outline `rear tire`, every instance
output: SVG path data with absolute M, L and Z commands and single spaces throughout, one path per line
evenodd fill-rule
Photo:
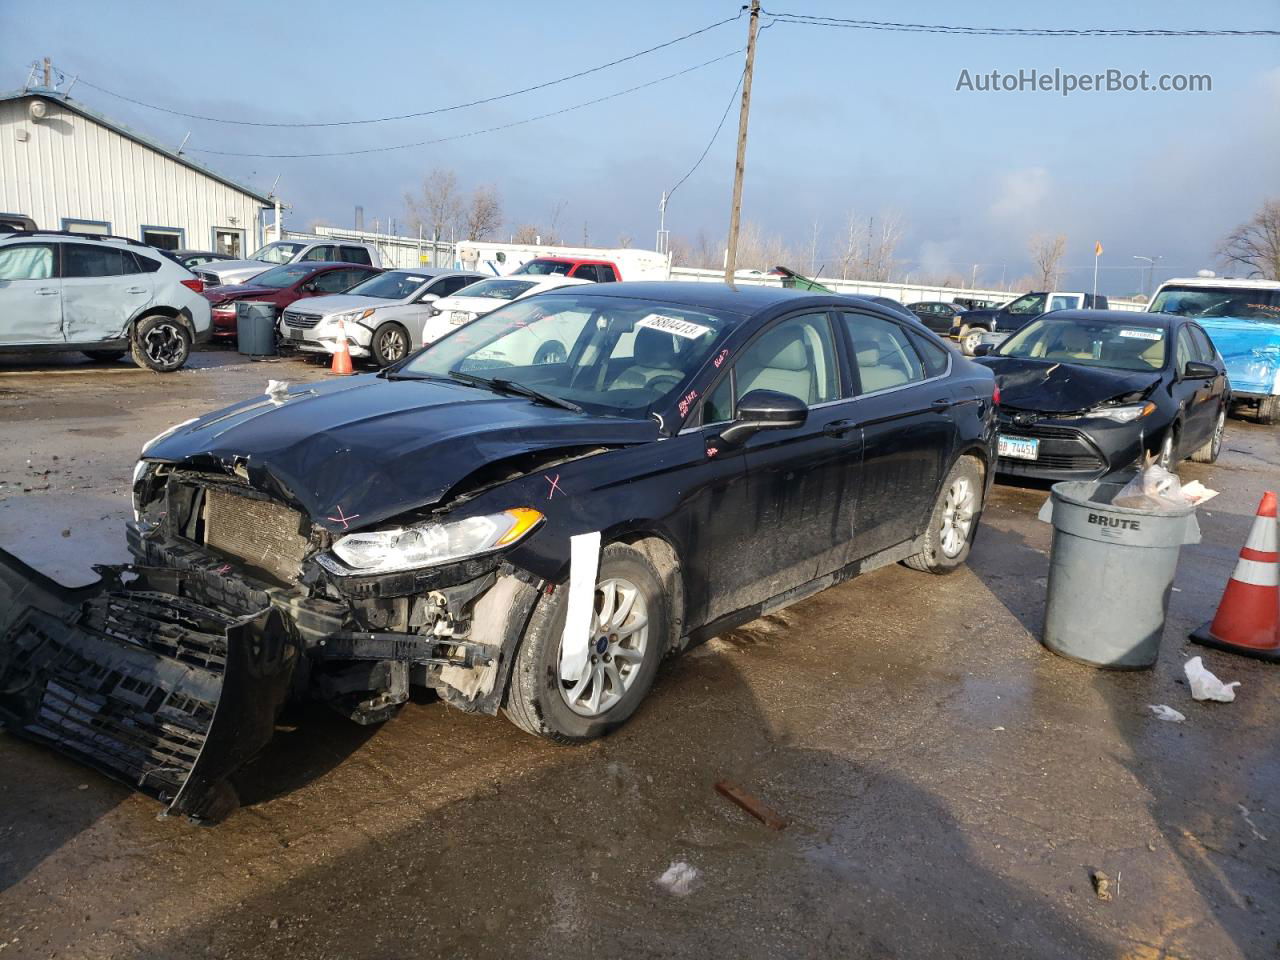
M 90 350 L 82 352 L 93 361 L 103 362 L 114 362 L 125 356 L 126 350 Z
M 588 704 L 570 705 L 579 684 L 561 678 L 559 660 L 569 592 L 568 585 L 540 598 L 517 652 L 504 710 L 509 720 L 525 731 L 562 744 L 577 743 L 600 737 L 621 725 L 634 713 L 652 685 L 660 660 L 671 645 L 670 598 L 662 592 L 661 579 L 648 557 L 629 545 L 617 543 L 604 546 L 597 575 L 596 614 L 601 615 L 605 588 L 621 583 L 635 590 L 635 599 L 622 623 L 607 634 L 594 622 L 592 636 L 606 639 L 609 648 L 602 655 L 594 645 L 583 677 L 598 669 L 612 671 L 609 676 L 599 672 L 581 688 L 584 699 L 598 681 L 605 697 L 616 697 L 611 704 L 593 712 Z M 609 638 L 614 636 L 631 645 L 625 657 L 609 652 L 618 649 Z M 638 622 L 638 610 L 647 618 L 643 637 L 629 628 Z M 621 601 L 609 609 L 622 610 Z
M 952 468 L 943 484 L 933 508 L 923 540 L 923 549 L 918 553 L 901 561 L 907 566 L 918 571 L 939 574 L 951 573 L 965 563 L 969 554 L 982 510 L 985 487 L 982 466 L 972 457 L 966 456 L 959 459 Z
M 183 323 L 175 318 L 162 315 L 153 315 L 142 318 L 134 327 L 131 348 L 132 357 L 137 364 L 157 372 L 172 372 L 182 367 L 188 359 L 191 346 L 191 337 Z
M 1204 463 L 1215 463 L 1220 453 L 1225 432 L 1225 423 L 1227 415 L 1227 406 L 1223 404 L 1215 422 L 1214 431 L 1209 441 L 1191 455 L 1190 459 L 1195 462 Z
M 379 368 L 383 368 L 404 358 L 408 354 L 410 347 L 410 338 L 404 327 L 397 323 L 388 323 L 379 327 L 374 333 L 370 343 L 372 359 Z
M 1280 424 L 1280 396 L 1273 396 L 1260 399 L 1258 407 L 1258 416 L 1259 422 L 1265 425 L 1273 425 Z

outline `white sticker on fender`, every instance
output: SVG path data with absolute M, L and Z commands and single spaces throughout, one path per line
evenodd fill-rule
M 561 640 L 560 661 L 560 675 L 562 679 L 577 681 L 587 665 L 590 648 L 592 622 L 595 604 L 595 591 L 602 533 L 596 531 L 570 537 L 571 555 L 569 589 L 566 618 Z
M 636 327 L 650 329 L 668 333 L 688 339 L 695 339 L 709 333 L 712 328 L 678 318 L 654 313 L 649 315 L 637 322 Z
M 1163 333 L 1157 330 L 1143 329 L 1123 329 L 1119 331 L 1119 337 L 1157 341 L 1162 339 Z

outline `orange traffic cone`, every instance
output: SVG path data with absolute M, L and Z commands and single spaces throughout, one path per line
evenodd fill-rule
M 344 376 L 353 374 L 354 372 L 343 321 L 338 321 L 338 348 L 333 355 L 331 366 L 331 374 Z
M 1195 642 L 1233 652 L 1280 663 L 1280 524 L 1277 520 L 1277 495 L 1273 492 L 1265 492 L 1252 528 L 1214 619 L 1191 635 Z

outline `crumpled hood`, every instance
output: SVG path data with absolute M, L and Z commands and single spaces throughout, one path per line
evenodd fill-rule
M 276 288 L 266 287 L 248 283 L 243 284 L 224 284 L 206 287 L 204 291 L 205 297 L 215 304 L 238 299 L 265 294 L 273 294 L 280 291 Z
M 1000 390 L 1002 406 L 1048 413 L 1072 413 L 1082 411 L 1127 394 L 1147 392 L 1160 378 L 1159 371 L 1145 372 L 1116 370 L 1075 364 L 1039 360 L 988 356 L 976 358 L 976 362 L 990 368 L 994 373 Z
M 335 533 L 376 524 L 405 512 L 435 503 L 460 481 L 489 462 L 525 453 L 586 445 L 621 446 L 658 439 L 657 423 L 584 415 L 460 384 L 418 380 L 390 381 L 370 373 L 345 380 L 295 387 L 280 404 L 261 396 L 201 417 L 145 449 L 144 458 L 205 469 L 243 465 L 253 486 L 296 503 L 318 524 Z

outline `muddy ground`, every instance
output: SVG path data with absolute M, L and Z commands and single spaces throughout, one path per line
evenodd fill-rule
M 1053 656 L 1038 645 L 1051 529 L 1034 518 L 1045 490 L 998 485 L 969 567 L 945 579 L 886 568 L 715 640 L 663 671 L 649 700 L 623 732 L 586 747 L 560 748 L 529 737 L 502 720 L 468 717 L 423 698 L 381 728 L 361 728 L 321 709 L 287 715 L 273 746 L 237 779 L 247 806 L 216 829 L 158 817 L 159 804 L 57 756 L 0 732 L 0 958 L 347 957 L 855 957 L 1280 958 L 1280 668 L 1188 645 L 1185 635 L 1212 614 L 1263 490 L 1280 482 L 1280 431 L 1231 420 L 1224 457 L 1216 466 L 1185 464 L 1180 472 L 1223 492 L 1201 512 L 1204 543 L 1184 549 L 1158 669 L 1139 673 L 1102 673 Z M 263 388 L 268 377 L 297 381 L 325 375 L 299 360 L 260 365 L 226 353 L 200 353 L 189 370 L 166 377 L 72 358 L 0 362 L 0 545 L 83 583 L 89 561 L 122 560 L 129 473 L 141 444 L 166 426 Z M 1195 704 L 1181 678 L 1183 661 L 1198 653 L 1222 679 L 1243 681 L 1234 704 Z M 786 817 L 785 830 L 770 831 L 716 794 L 712 784 L 728 776 Z M 674 897 L 655 882 L 677 860 L 699 871 L 691 892 Z M 1188 715 L 1185 725 L 1157 721 L 1147 704 L 1169 704 Z M 1112 900 L 1097 898 L 1090 871 L 1110 876 Z

